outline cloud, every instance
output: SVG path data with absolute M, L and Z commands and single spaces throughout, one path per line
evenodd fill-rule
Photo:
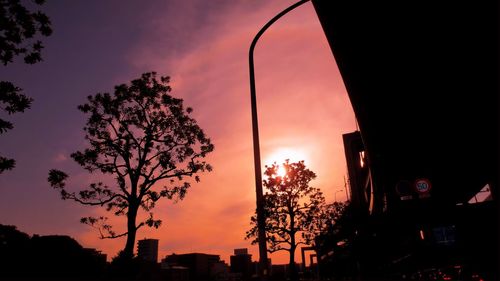
M 59 153 L 53 157 L 53 161 L 57 163 L 66 162 L 64 161 L 68 160 L 68 157 L 66 155 L 66 153 L 61 152 Z
M 261 2 L 250 10 L 256 1 L 242 1 L 226 5 L 219 2 L 207 13 L 206 6 L 197 1 L 187 4 L 175 4 L 168 6 L 184 13 L 166 12 L 166 17 L 153 17 L 141 41 L 127 57 L 135 68 L 152 69 L 172 75 L 173 94 L 184 98 L 186 104 L 194 108 L 194 115 L 216 145 L 216 151 L 209 157 L 215 168 L 214 172 L 203 176 L 201 183 L 193 186 L 184 201 L 161 208 L 160 214 L 165 218 L 165 225 L 154 235 L 161 238 L 160 244 L 164 254 L 209 250 L 230 254 L 233 246 L 248 247 L 255 252 L 255 248 L 242 238 L 249 225 L 249 219 L 255 208 L 248 72 L 248 48 L 255 34 L 271 17 L 286 7 L 287 3 Z M 312 7 L 306 5 L 276 23 L 259 41 L 255 55 L 257 88 L 261 143 L 263 158 L 282 146 L 300 147 L 309 154 L 311 168 L 318 174 L 318 178 L 313 184 L 324 189 L 327 196 L 333 195 L 332 188 L 342 184 L 345 171 L 341 134 L 354 129 L 354 120 L 344 86 L 323 32 Z M 276 261 L 283 261 L 283 257 L 278 257 Z M 196 19 L 202 13 L 203 18 Z
M 146 237 L 160 239 L 160 257 L 171 253 L 208 252 L 221 255 L 227 261 L 234 248 L 248 247 L 254 258 L 258 257 L 256 248 L 242 238 L 249 227 L 249 219 L 255 209 L 255 197 L 248 67 L 248 49 L 251 41 L 262 25 L 292 2 L 267 1 L 162 1 L 140 11 L 141 25 L 133 30 L 139 31 L 124 57 L 130 68 L 117 70 L 110 82 L 123 83 L 145 71 L 155 70 L 161 75 L 172 75 L 173 95 L 183 98 L 186 106 L 194 107 L 193 116 L 214 142 L 216 149 L 207 159 L 215 168 L 213 172 L 201 175 L 201 182 L 193 185 L 184 200 L 175 204 L 167 201 L 159 203 L 154 214 L 165 222 L 158 230 L 142 228 L 137 237 L 141 239 Z M 266 159 L 278 149 L 288 147 L 300 149 L 307 153 L 308 166 L 319 176 L 312 184 L 322 188 L 328 198 L 333 198 L 335 187 L 342 186 L 345 167 L 341 134 L 355 129 L 354 119 L 344 86 L 327 42 L 313 8 L 309 3 L 278 21 L 259 41 L 255 55 L 259 122 L 262 159 Z M 112 257 L 124 246 L 126 240 L 98 240 L 98 234 L 91 227 L 77 237 L 85 246 L 99 248 Z M 97 178 L 79 174 L 73 178 L 85 184 Z M 287 262 L 285 256 L 272 255 L 273 263 Z M 54 158 L 55 163 L 67 161 L 63 154 L 57 154 Z M 122 229 L 124 225 L 124 218 L 112 218 Z M 105 214 L 101 209 L 89 209 L 91 214 Z

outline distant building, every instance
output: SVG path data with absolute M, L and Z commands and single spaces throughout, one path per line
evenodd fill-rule
M 190 280 L 189 275 L 189 269 L 188 267 L 180 266 L 170 266 L 162 261 L 161 266 L 162 271 L 166 274 L 163 275 L 166 277 L 166 280 L 179 281 L 188 281 Z
M 248 249 L 246 248 L 237 248 L 239 249 L 234 249 L 234 255 L 248 255 Z
M 138 257 L 144 260 L 149 261 L 156 263 L 158 262 L 158 248 L 159 240 L 157 239 L 144 239 L 138 241 Z
M 290 265 L 288 264 L 271 264 L 270 267 L 271 270 L 270 275 L 270 280 L 274 280 L 278 281 L 285 280 L 289 279 L 290 269 Z M 296 263 L 294 263 L 295 269 L 299 272 L 300 272 L 300 264 Z M 304 273 L 299 273 L 301 274 L 303 274 Z M 302 277 L 301 280 L 303 280 Z
M 83 248 L 83 251 L 88 255 L 92 257 L 93 257 L 94 260 L 100 263 L 105 264 L 107 261 L 107 255 L 102 253 L 102 251 L 97 250 L 93 248 Z
M 221 260 L 219 255 L 206 254 L 202 253 L 190 253 L 186 254 L 173 254 L 165 257 L 162 261 L 162 268 L 166 268 L 185 267 L 189 269 L 189 274 L 190 280 L 204 280 L 202 281 L 211 280 L 218 280 L 223 279 L 222 277 L 228 273 L 227 265 Z
M 249 280 L 255 272 L 255 267 L 253 266 L 251 256 L 248 252 L 247 248 L 243 248 L 241 249 L 234 249 L 234 255 L 230 255 L 230 269 L 231 273 L 239 274 L 243 280 Z
M 289 266 L 288 264 L 281 264 L 277 265 L 272 265 L 271 268 L 271 274 L 272 280 L 286 280 Z

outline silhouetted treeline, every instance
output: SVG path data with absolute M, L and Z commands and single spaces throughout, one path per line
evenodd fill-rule
M 61 235 L 49 235 L 45 236 L 37 235 L 30 236 L 20 231 L 14 226 L 0 224 L 0 280 L 118 280 L 122 281 L 141 280 L 166 280 L 166 273 L 161 270 L 159 264 L 142 260 L 136 257 L 132 259 L 125 258 L 119 255 L 113 258 L 111 262 L 106 262 L 106 256 L 95 250 L 82 247 L 78 242 L 69 236 Z
M 85 249 L 79 243 L 69 236 L 57 235 L 53 235 L 43 236 L 35 235 L 31 237 L 25 233 L 17 230 L 15 226 L 4 225 L 0 225 L 0 280 L 79 280 L 98 279 L 104 275 L 107 265 L 105 256 L 101 255 L 96 251 L 92 249 Z

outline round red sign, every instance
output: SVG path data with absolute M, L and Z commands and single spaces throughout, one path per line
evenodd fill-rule
M 427 179 L 423 178 L 421 179 L 417 179 L 414 186 L 416 191 L 421 194 L 423 193 L 427 193 L 431 190 L 431 186 L 432 188 L 430 181 Z

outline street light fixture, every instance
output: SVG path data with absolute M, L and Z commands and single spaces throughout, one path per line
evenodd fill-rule
M 257 223 L 259 247 L 259 275 L 262 281 L 263 280 L 267 279 L 267 269 L 268 265 L 266 240 L 264 211 L 263 200 L 262 179 L 259 138 L 258 127 L 256 93 L 254 67 L 253 54 L 257 41 L 270 26 L 285 14 L 299 6 L 309 1 L 310 0 L 302 0 L 292 5 L 281 12 L 264 25 L 254 38 L 249 49 L 249 63 L 250 85 L 252 119 L 253 144 L 254 150 L 254 163 L 256 187 Z

